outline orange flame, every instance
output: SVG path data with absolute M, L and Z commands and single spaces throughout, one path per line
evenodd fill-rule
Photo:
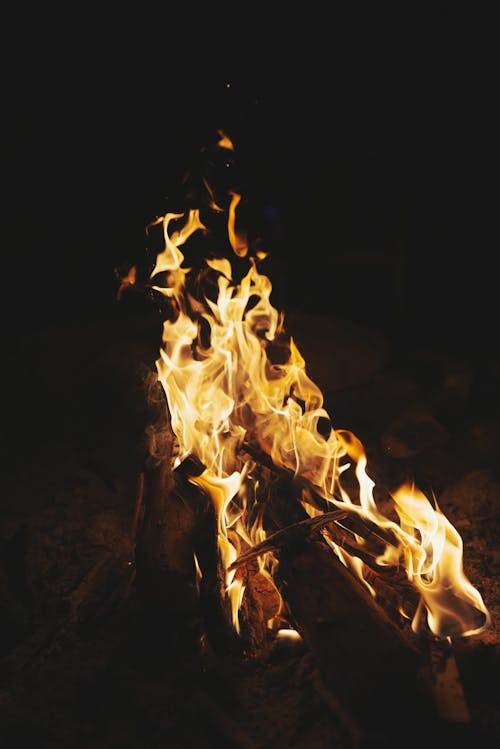
M 366 473 L 367 461 L 363 445 L 350 431 L 331 428 L 326 436 L 318 430 L 319 420 L 330 422 L 319 387 L 308 376 L 304 359 L 292 337 L 287 341 L 287 360 L 278 364 L 271 363 L 267 347 L 284 332 L 283 316 L 271 305 L 271 279 L 258 271 L 258 258 L 248 256 L 248 270 L 237 283 L 230 260 L 224 257 L 204 261 L 217 280 L 217 298 L 198 299 L 195 315 L 191 312 L 185 285 L 191 269 L 182 267 L 184 256 L 179 248 L 197 231 L 207 232 L 197 209 L 184 214 L 167 214 L 153 223 L 163 225 L 165 248 L 158 254 L 150 279 L 166 272 L 166 284 L 153 283 L 153 288 L 177 303 L 175 319 L 164 321 L 161 352 L 155 366 L 165 393 L 173 429 L 179 445 L 176 466 L 189 456 L 196 456 L 206 469 L 192 480 L 210 495 L 217 513 L 219 549 L 226 571 L 226 590 L 231 601 L 234 627 L 239 631 L 238 616 L 245 588 L 230 567 L 242 550 L 264 541 L 266 532 L 251 514 L 251 460 L 242 458 L 244 444 L 255 444 L 270 457 L 274 465 L 306 480 L 327 507 L 347 510 L 349 515 L 377 529 L 385 544 L 375 561 L 380 567 L 402 567 L 421 600 L 411 620 L 415 632 L 425 623 L 433 634 L 439 638 L 477 633 L 489 625 L 490 617 L 480 595 L 465 576 L 462 567 L 462 544 L 459 534 L 439 510 L 416 488 L 406 484 L 392 494 L 399 523 L 379 508 L 373 496 L 374 483 Z M 323 536 L 342 562 L 354 571 L 375 596 L 374 589 L 365 578 L 366 569 L 361 557 L 343 548 L 325 528 Z M 241 196 L 231 192 L 227 224 L 231 247 L 240 258 L 248 255 L 247 240 L 235 232 L 236 210 Z M 353 471 L 359 489 L 353 499 L 343 486 L 343 473 Z M 260 567 L 272 577 L 274 558 L 270 552 L 261 556 Z M 311 517 L 322 513 L 309 500 L 306 490 L 300 500 Z M 220 147 L 233 148 L 229 139 L 220 131 Z M 171 223 L 185 222 L 171 233 Z M 209 329 L 208 339 L 201 332 L 202 325 Z M 364 538 L 354 535 L 362 549 Z

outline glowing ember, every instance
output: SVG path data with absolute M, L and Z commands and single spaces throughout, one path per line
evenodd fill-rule
M 294 340 L 285 334 L 284 317 L 271 304 L 272 281 L 258 270 L 264 253 L 250 254 L 246 239 L 237 229 L 238 194 L 229 190 L 223 205 L 206 183 L 208 202 L 213 213 L 226 212 L 227 239 L 235 254 L 234 264 L 226 257 L 206 258 L 204 269 L 207 291 L 195 294 L 193 290 L 203 288 L 199 279 L 193 279 L 180 248 L 198 233 L 209 234 L 197 208 L 184 213 L 168 213 L 154 223 L 163 226 L 165 247 L 157 256 L 151 275 L 151 288 L 168 299 L 172 314 L 164 323 L 160 355 L 156 363 L 178 445 L 177 465 L 193 455 L 205 466 L 202 473 L 190 479 L 211 497 L 217 513 L 219 549 L 226 573 L 226 591 L 230 599 L 234 627 L 239 631 L 239 613 L 245 593 L 245 581 L 238 573 L 237 557 L 267 540 L 258 503 L 265 490 L 249 445 L 259 450 L 278 468 L 300 479 L 297 499 L 312 519 L 339 508 L 343 519 L 331 522 L 320 531 L 334 553 L 376 595 L 368 580 L 366 558 L 371 557 L 371 569 L 401 568 L 419 596 L 417 608 L 407 614 L 415 631 L 426 625 L 437 638 L 474 634 L 489 626 L 490 617 L 480 595 L 463 573 L 461 537 L 435 504 L 413 485 L 402 486 L 384 503 L 375 500 L 363 445 L 350 431 L 334 429 L 324 407 L 322 393 L 306 372 L 306 365 Z M 277 559 L 265 545 L 257 556 L 259 572 L 272 582 Z M 232 151 L 231 140 L 222 132 L 218 148 Z M 244 258 L 246 267 L 238 279 L 232 266 Z M 349 532 L 350 544 L 342 543 L 334 528 Z M 269 618 L 269 626 L 277 629 L 279 609 Z M 347 475 L 356 488 L 354 494 L 345 489 Z M 367 539 L 371 533 L 377 540 L 377 552 Z M 276 364 L 273 347 L 278 347 L 282 356 Z M 134 283 L 133 271 L 123 283 Z

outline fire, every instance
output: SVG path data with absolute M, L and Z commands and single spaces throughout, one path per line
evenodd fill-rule
M 417 606 L 409 615 L 415 632 L 425 626 L 438 638 L 478 633 L 489 625 L 490 618 L 481 596 L 465 576 L 462 565 L 462 541 L 457 531 L 434 503 L 413 485 L 402 485 L 387 502 L 376 501 L 363 446 L 351 431 L 334 429 L 323 402 L 323 394 L 307 373 L 306 364 L 293 338 L 286 334 L 284 317 L 271 303 L 272 283 L 259 269 L 264 253 L 251 254 L 245 236 L 237 228 L 237 211 L 242 196 L 230 190 L 222 203 L 206 183 L 209 210 L 227 215 L 227 239 L 234 253 L 233 263 L 225 256 L 206 257 L 204 273 L 212 282 L 208 292 L 195 295 L 192 273 L 181 249 L 194 235 L 210 233 L 198 209 L 166 214 L 152 224 L 163 227 L 164 249 L 158 253 L 150 278 L 151 288 L 168 300 L 172 313 L 163 325 L 162 344 L 155 367 L 167 400 L 171 423 L 178 445 L 176 466 L 192 455 L 205 467 L 202 473 L 190 479 L 211 497 L 217 515 L 219 548 L 226 575 L 226 592 L 230 599 L 234 627 L 239 631 L 239 614 L 245 593 L 245 583 L 238 571 L 238 558 L 255 547 L 260 572 L 272 580 L 276 562 L 272 548 L 265 550 L 266 534 L 258 504 L 265 491 L 251 451 L 258 449 L 275 467 L 297 479 L 297 498 L 311 519 L 339 510 L 338 517 L 320 530 L 332 550 L 376 596 L 368 574 L 369 568 L 402 570 L 419 597 Z M 219 149 L 233 149 L 229 137 L 221 131 Z M 246 266 L 239 279 L 232 265 L 244 259 Z M 357 488 L 347 490 L 346 483 Z

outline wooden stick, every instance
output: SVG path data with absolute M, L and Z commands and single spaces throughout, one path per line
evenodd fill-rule
M 434 725 L 436 718 L 435 707 L 424 680 L 424 655 L 409 633 L 399 628 L 388 618 L 369 593 L 323 542 L 310 539 L 299 543 L 291 551 L 287 546 L 279 552 L 281 589 L 300 632 L 316 659 L 326 684 L 366 735 L 388 736 L 396 742 L 397 731 L 406 720 L 407 725 L 428 730 Z
M 275 530 L 297 522 L 296 529 L 275 552 L 279 562 L 275 577 L 289 613 L 289 620 L 298 630 L 315 658 L 325 684 L 351 720 L 353 728 L 364 736 L 380 736 L 384 745 L 396 745 L 402 720 L 422 727 L 423 731 L 435 728 L 437 717 L 434 700 L 426 681 L 426 655 L 417 639 L 408 626 L 398 625 L 377 603 L 367 588 L 339 559 L 320 534 L 298 532 L 298 528 L 307 528 L 306 513 L 296 498 L 296 485 L 283 475 L 273 485 L 264 516 L 265 527 Z M 336 519 L 325 529 L 336 528 Z
M 242 654 L 243 644 L 232 625 L 230 604 L 225 592 L 225 576 L 218 544 L 218 528 L 217 519 L 214 507 L 208 496 L 204 495 L 199 488 L 186 482 L 181 490 L 183 495 L 190 491 L 203 496 L 204 508 L 198 519 L 192 538 L 193 548 L 201 573 L 201 577 L 199 581 L 200 611 L 204 633 L 208 639 L 208 643 L 217 654 L 227 653 Z
M 466 725 L 470 723 L 471 719 L 452 646 L 448 640 L 430 640 L 428 644 L 430 657 L 430 673 L 432 688 L 434 694 L 438 712 L 442 720 L 450 723 Z
M 340 510 L 336 510 L 314 518 L 309 517 L 291 524 L 282 529 L 272 534 L 262 542 L 252 547 L 241 555 L 230 565 L 229 570 L 236 569 L 244 564 L 249 564 L 264 554 L 278 549 L 319 532 L 326 526 L 333 522 L 345 518 L 347 513 Z

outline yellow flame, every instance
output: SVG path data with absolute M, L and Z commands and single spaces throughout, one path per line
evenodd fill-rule
M 245 548 L 260 542 L 266 537 L 260 521 L 250 517 L 247 483 L 250 479 L 249 463 L 242 464 L 242 446 L 245 442 L 259 446 L 278 466 L 307 481 L 326 504 L 348 509 L 353 518 L 361 519 L 380 531 L 380 538 L 388 539 L 375 562 L 382 567 L 403 565 L 408 579 L 421 596 L 411 624 L 416 631 L 424 620 L 432 633 L 439 637 L 474 634 L 489 625 L 489 615 L 480 595 L 466 578 L 462 566 L 462 544 L 459 534 L 441 512 L 416 488 L 405 484 L 392 496 L 399 523 L 385 515 L 378 507 L 373 495 L 374 483 L 366 472 L 367 460 L 362 443 L 351 431 L 330 429 L 326 436 L 319 430 L 319 422 L 331 419 L 324 407 L 322 392 L 307 374 L 305 361 L 292 337 L 288 338 L 284 362 L 274 364 L 268 355 L 268 345 L 284 332 L 283 318 L 271 304 L 272 285 L 269 278 L 258 270 L 257 258 L 249 256 L 247 273 L 237 282 L 229 258 L 206 259 L 206 264 L 217 277 L 217 297 L 198 299 L 195 317 L 186 303 L 185 285 L 190 269 L 181 267 L 185 257 L 179 249 L 196 231 L 206 231 L 197 209 L 186 214 L 166 214 L 151 225 L 163 225 L 165 248 L 158 255 L 150 278 L 167 273 L 167 283 L 152 287 L 178 302 L 178 316 L 164 322 L 162 347 L 156 364 L 159 379 L 166 395 L 172 425 L 179 447 L 177 462 L 196 455 L 206 469 L 191 480 L 210 495 L 217 514 L 219 547 L 226 574 L 226 589 L 231 602 L 234 627 L 239 631 L 238 613 L 246 588 L 229 568 L 244 544 Z M 360 557 L 344 548 L 324 530 L 324 538 L 343 563 L 352 569 L 375 596 L 375 590 L 365 578 L 366 567 Z M 231 193 L 227 225 L 230 242 L 237 257 L 247 257 L 248 245 L 234 230 L 240 195 Z M 353 498 L 343 486 L 343 473 L 353 469 L 358 489 Z M 276 561 L 272 554 L 264 554 L 259 567 L 271 575 Z M 301 504 L 311 516 L 321 512 L 304 494 Z M 228 138 L 221 132 L 221 147 L 233 148 Z M 201 324 L 209 329 L 209 336 L 201 336 Z M 171 232 L 171 225 L 181 220 L 185 223 Z M 357 533 L 354 538 L 362 548 L 364 539 Z
M 458 532 L 438 508 L 434 509 L 424 494 L 410 484 L 402 486 L 394 493 L 394 497 L 402 531 L 407 534 L 405 549 L 405 566 L 408 577 L 420 592 L 427 614 L 427 622 L 431 631 L 441 637 L 459 634 L 466 636 L 477 633 L 490 623 L 490 616 L 479 593 L 468 580 L 463 571 L 463 542 Z M 413 621 L 414 630 L 418 627 L 418 614 Z
M 240 195 L 236 193 L 231 193 L 231 201 L 229 207 L 229 213 L 228 232 L 231 245 L 234 251 L 238 256 L 242 257 L 247 256 L 248 248 L 245 236 L 236 232 L 236 209 L 241 199 Z
M 136 266 L 132 266 L 128 272 L 125 276 L 121 276 L 116 269 L 115 273 L 120 280 L 120 285 L 117 292 L 117 298 L 119 301 L 122 297 L 125 290 L 131 286 L 136 285 L 136 274 L 137 276 Z

